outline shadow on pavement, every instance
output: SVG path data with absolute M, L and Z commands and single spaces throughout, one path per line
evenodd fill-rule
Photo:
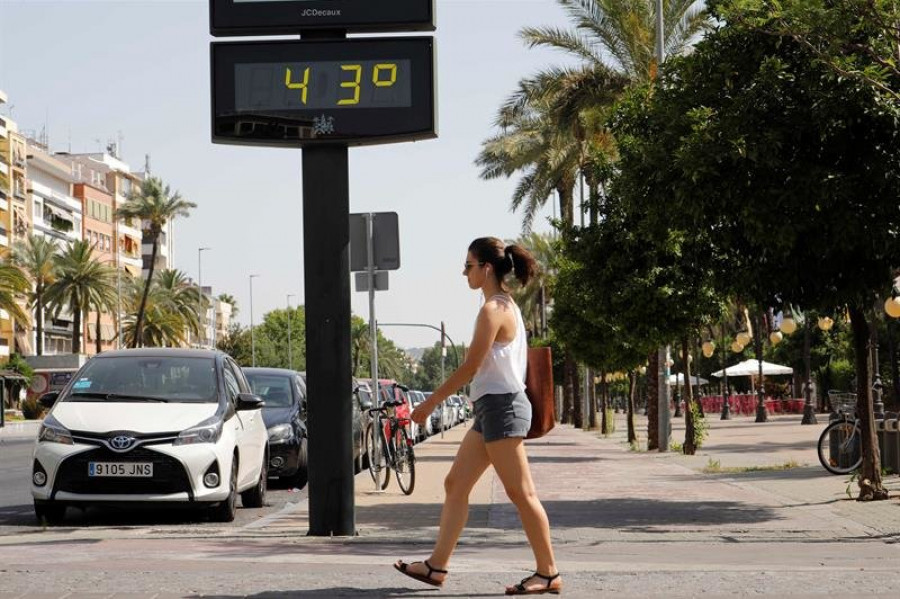
M 431 596 L 441 590 L 437 588 L 431 589 L 412 589 L 395 587 L 389 588 L 367 588 L 338 587 L 334 588 L 305 590 L 277 591 L 266 592 L 249 595 L 192 595 L 190 599 L 236 599 L 240 598 L 263 599 L 278 599 L 290 597 L 349 597 L 360 596 L 379 597 L 422 596 Z M 470 597 L 471 594 L 458 595 L 448 594 L 441 592 L 440 597 Z
M 579 528 L 588 527 L 621 528 L 638 527 L 754 524 L 783 519 L 775 509 L 740 502 L 691 500 L 678 501 L 641 498 L 606 498 L 580 500 L 542 501 L 554 528 Z M 376 526 L 396 529 L 399 536 L 403 537 L 422 527 L 437 526 L 441 506 L 437 504 L 419 504 L 411 503 L 398 510 L 396 505 L 376 505 L 358 508 L 357 524 L 361 526 Z M 520 525 L 512 503 L 490 505 L 492 527 L 501 530 L 518 530 Z M 472 509 L 483 509 L 489 506 L 471 505 Z

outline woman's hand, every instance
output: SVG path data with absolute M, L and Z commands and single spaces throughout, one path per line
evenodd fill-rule
M 433 402 L 429 399 L 419 404 L 410 415 L 411 420 L 420 425 L 424 425 L 439 402 Z

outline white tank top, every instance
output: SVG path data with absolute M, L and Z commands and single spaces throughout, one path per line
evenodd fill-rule
M 516 335 L 512 340 L 506 343 L 494 342 L 491 348 L 481 364 L 471 383 L 471 395 L 475 401 L 484 395 L 493 394 L 514 393 L 524 391 L 527 362 L 527 345 L 526 332 L 519 308 L 509 297 L 502 295 L 497 295 L 489 299 L 499 299 L 512 305 L 516 320 Z

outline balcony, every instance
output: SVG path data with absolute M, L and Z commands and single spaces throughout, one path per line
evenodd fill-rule
M 5 338 L 0 338 L 0 356 L 9 357 L 10 353 L 9 340 Z
M 9 211 L 9 203 L 6 194 L 0 191 L 0 211 Z
M 9 247 L 10 245 L 7 229 L 0 227 L 0 247 Z
M 9 174 L 9 169 L 8 165 L 2 157 L 1 155 L 0 158 L 0 174 L 2 174 L 8 176 Z
M 139 243 L 142 241 L 142 232 L 137 228 L 120 221 L 118 224 L 118 232 L 123 235 L 125 235 L 134 239 Z
M 8 138 L 8 132 L 7 128 L 4 124 L 0 124 L 0 138 Z
M 143 269 L 143 261 L 140 256 L 136 257 L 130 256 L 121 252 L 119 255 L 119 260 L 122 265 L 130 268 L 126 268 L 129 272 L 138 273 Z

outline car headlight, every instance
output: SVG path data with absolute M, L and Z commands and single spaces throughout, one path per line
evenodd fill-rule
M 216 443 L 220 439 L 223 429 L 224 422 L 219 416 L 214 416 L 193 427 L 182 431 L 175 440 L 173 444 L 174 446 L 202 443 Z
M 63 426 L 52 415 L 45 418 L 40 428 L 39 437 L 39 442 L 58 443 L 69 445 L 73 445 L 73 440 L 70 431 Z
M 291 425 L 286 423 L 276 425 L 268 429 L 268 436 L 270 444 L 281 443 L 287 442 L 293 438 L 293 431 Z

